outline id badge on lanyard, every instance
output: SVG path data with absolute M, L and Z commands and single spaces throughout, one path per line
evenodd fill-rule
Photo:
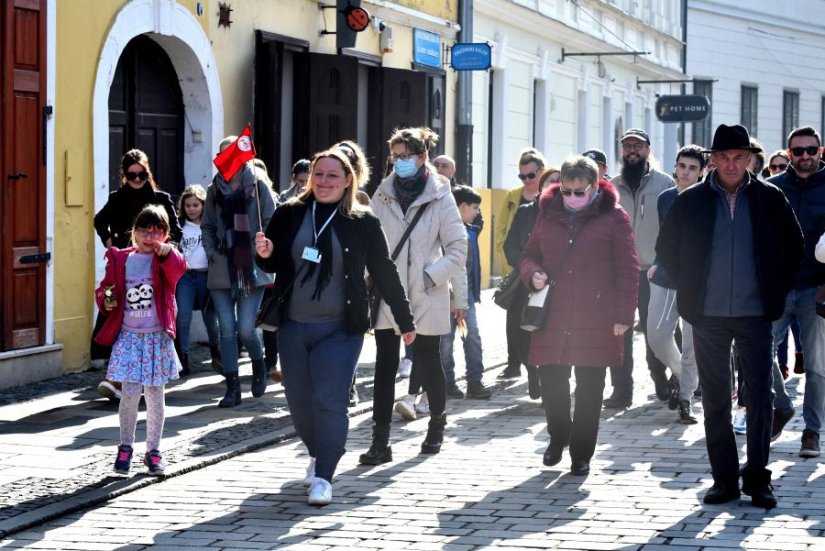
M 335 208 L 326 221 L 319 230 L 316 230 L 315 219 L 316 203 L 313 201 L 312 216 L 312 223 L 314 238 L 314 245 L 317 245 L 318 239 L 321 234 L 331 222 L 337 211 Z M 302 259 L 315 263 L 320 263 L 322 256 L 319 250 L 316 246 L 305 246 L 302 253 Z

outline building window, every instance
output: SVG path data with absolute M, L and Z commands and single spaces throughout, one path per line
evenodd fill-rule
M 799 123 L 799 91 L 793 91 L 785 90 L 783 93 L 783 134 L 781 138 L 781 143 L 785 143 L 787 137 L 793 129 L 797 127 Z
M 825 131 L 825 96 L 821 96 L 821 121 L 819 129 L 820 129 L 820 133 Z M 783 141 L 783 146 L 785 142 Z
M 694 81 L 693 87 L 695 95 L 702 95 L 708 98 L 711 105 L 711 109 L 707 117 L 701 121 L 693 122 L 692 129 L 693 142 L 698 145 L 705 147 L 709 147 L 711 142 L 712 134 L 712 81 L 708 80 L 706 81 Z
M 741 85 L 741 102 L 740 121 L 743 126 L 747 128 L 751 136 L 758 136 L 757 120 L 758 98 L 758 87 Z

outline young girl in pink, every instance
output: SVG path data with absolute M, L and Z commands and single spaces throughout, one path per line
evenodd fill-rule
M 150 475 L 162 476 L 166 467 L 158 448 L 165 418 L 164 388 L 166 383 L 179 377 L 180 364 L 174 346 L 176 312 L 175 293 L 176 284 L 186 270 L 186 260 L 168 241 L 170 226 L 168 216 L 162 208 L 152 205 L 143 209 L 135 218 L 133 230 L 133 247 L 123 249 L 111 248 L 107 251 L 105 276 L 95 294 L 98 307 L 107 317 L 95 340 L 100 344 L 113 346 L 106 379 L 122 383 L 122 394 L 119 407 L 120 439 L 114 470 L 120 474 L 128 474 L 130 470 L 140 396 L 144 394 L 146 403 L 146 453 L 143 461 Z

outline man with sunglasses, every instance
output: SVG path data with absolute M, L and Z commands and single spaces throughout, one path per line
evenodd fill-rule
M 665 366 L 655 355 L 647 344 L 647 319 L 650 290 L 647 274 L 655 259 L 654 247 L 660 226 L 657 208 L 659 193 L 676 185 L 672 177 L 654 168 L 649 161 L 651 149 L 648 134 L 640 128 L 627 129 L 621 139 L 623 161 L 620 174 L 610 180 L 618 192 L 620 204 L 628 213 L 635 233 L 637 252 L 640 267 L 638 301 L 640 325 L 645 336 L 647 365 L 654 383 L 657 398 L 661 401 L 667 401 L 671 395 Z M 611 396 L 604 400 L 604 406 L 611 408 L 626 408 L 631 405 L 633 397 L 633 330 L 624 334 L 625 341 L 624 362 L 618 366 L 611 366 L 610 371 L 613 388 Z
M 521 180 L 522 185 L 510 190 L 507 194 L 498 216 L 495 220 L 494 233 L 495 252 L 502 259 L 504 272 L 500 275 L 505 275 L 514 268 L 507 263 L 504 251 L 504 244 L 506 239 L 517 209 L 521 205 L 528 204 L 539 194 L 541 177 L 547 164 L 542 154 L 534 148 L 529 148 L 520 152 L 517 177 Z M 521 374 L 521 364 L 518 350 L 521 310 L 513 308 L 507 311 L 506 322 L 506 332 L 508 355 L 507 366 L 498 377 L 501 379 L 512 379 L 519 378 Z
M 805 394 L 803 404 L 803 418 L 805 425 L 801 438 L 800 457 L 816 457 L 820 455 L 819 435 L 825 416 L 825 320 L 817 315 L 815 297 L 817 285 L 825 284 L 825 264 L 819 263 L 814 256 L 815 245 L 825 230 L 825 165 L 822 161 L 821 137 L 814 128 L 807 126 L 794 129 L 788 136 L 788 154 L 791 161 L 784 172 L 767 180 L 782 190 L 794 211 L 804 234 L 805 246 L 801 268 L 786 299 L 783 315 L 773 325 L 774 342 L 779 342 L 794 319 L 799 323 L 803 356 L 805 360 Z M 784 389 L 784 384 L 781 377 L 775 382 L 778 389 L 774 415 L 774 432 L 777 437 L 783 426 L 792 418 L 794 412 Z
M 701 386 L 706 442 L 713 480 L 713 485 L 703 498 L 705 504 L 721 504 L 740 498 L 739 477 L 743 482 L 741 492 L 751 496 L 753 506 L 771 509 L 776 505 L 768 468 L 772 422 L 772 323 L 782 315 L 786 295 L 794 282 L 803 251 L 802 233 L 793 211 L 781 191 L 747 170 L 753 149 L 746 127 L 722 125 L 716 130 L 710 151 L 716 168 L 701 182 L 686 189 L 676 197 L 664 220 L 655 248 L 659 260 L 676 286 L 678 312 L 693 328 L 694 351 Z M 730 410 L 732 389 L 730 370 L 731 347 L 734 341 L 746 391 L 747 421 L 747 461 L 740 471 L 739 450 L 733 430 Z

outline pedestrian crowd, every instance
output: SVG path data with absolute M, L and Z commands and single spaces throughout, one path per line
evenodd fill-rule
M 209 187 L 187 186 L 176 209 L 169 194 L 159 190 L 145 153 L 133 148 L 120 162 L 121 185 L 95 217 L 95 229 L 107 250 L 105 275 L 95 293 L 98 310 L 90 354 L 107 366 L 98 391 L 119 404 L 120 440 L 113 470 L 130 473 L 139 400 L 146 399 L 147 425 L 144 461 L 150 475 L 163 476 L 165 467 L 161 449 L 165 384 L 191 374 L 190 355 L 193 312 L 200 309 L 208 338 L 212 368 L 225 379 L 219 408 L 237 407 L 243 400 L 238 357 L 245 348 L 252 366 L 251 396 L 261 398 L 271 382 L 282 383 L 293 423 L 311 458 L 304 479 L 310 505 L 330 504 L 334 474 L 348 439 L 348 407 L 357 404 L 356 370 L 366 332 L 372 332 L 376 342 L 371 445 L 358 456 L 362 466 L 392 462 L 391 425 L 394 410 L 405 420 L 430 417 L 420 453 L 438 454 L 445 441 L 447 399 L 489 399 L 492 391 L 483 384 L 483 344 L 476 307 L 481 300 L 481 194 L 456 179 L 456 162 L 447 155 L 433 156 L 439 137 L 430 128 L 397 128 L 387 140 L 387 168 L 382 178 L 370 178 L 370 167 L 359 144 L 346 140 L 293 165 L 288 189 L 279 194 L 260 159 L 244 160 L 227 173 L 221 164 Z M 519 379 L 525 367 L 529 398 L 542 401 L 549 441 L 541 463 L 554 467 L 569 453 L 571 475 L 587 476 L 597 443 L 602 409 L 624 409 L 634 404 L 633 332 L 644 335 L 646 364 L 657 395 L 684 425 L 703 422 L 713 483 L 703 502 L 718 505 L 748 494 L 756 507 L 776 507 L 769 464 L 770 447 L 796 413 L 784 381 L 793 374 L 806 378 L 799 457 L 818 457 L 825 406 L 825 318 L 825 242 L 825 165 L 820 133 L 808 126 L 792 130 L 786 148 L 768 155 L 742 125 L 717 127 L 710 149 L 689 144 L 679 149 L 671 172 L 660 168 L 645 130 L 630 127 L 621 136 L 621 166 L 611 178 L 606 154 L 596 147 L 552 166 L 535 147 L 521 151 L 517 160 L 519 185 L 507 192 L 492 222 L 494 252 L 505 271 L 493 299 L 502 307 L 508 358 L 500 380 Z M 466 390 L 458 387 L 454 355 L 457 332 L 465 358 Z M 224 138 L 218 156 L 232 155 L 245 135 Z M 408 393 L 395 400 L 396 377 L 408 377 Z M 746 435 L 746 461 L 740 462 L 736 434 Z M 795 344 L 793 368 L 788 365 L 789 332 Z M 693 406 L 701 398 L 701 415 Z

